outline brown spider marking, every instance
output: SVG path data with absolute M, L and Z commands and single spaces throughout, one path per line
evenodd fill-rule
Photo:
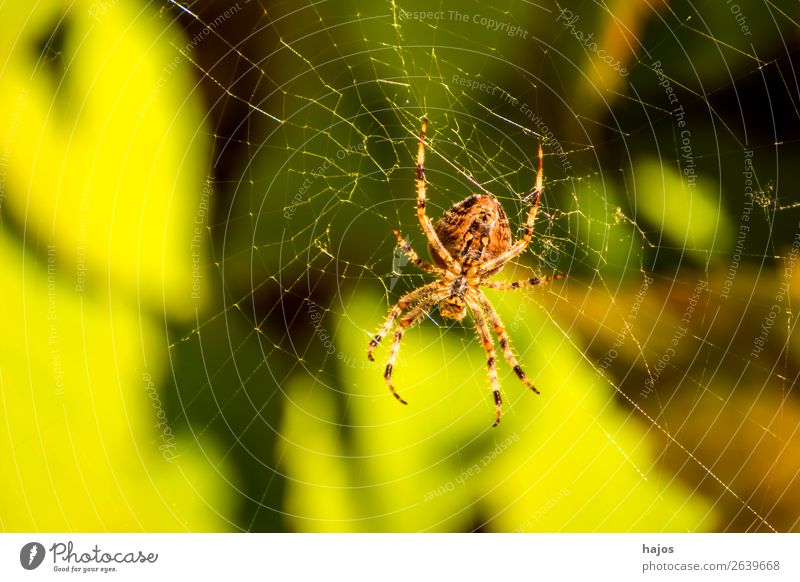
M 476 194 L 453 205 L 435 224 L 434 231 L 443 245 L 454 259 L 462 264 L 462 268 L 474 264 L 482 264 L 507 252 L 511 246 L 511 232 L 508 220 L 502 206 L 493 195 Z M 447 264 L 438 257 L 429 245 L 430 253 L 437 265 L 442 268 L 447 268 Z M 498 271 L 502 265 L 484 275 L 490 275 Z
M 424 144 L 427 121 L 423 120 L 418 143 L 416 178 L 417 186 L 417 216 L 428 243 L 428 249 L 434 263 L 421 259 L 405 240 L 397 229 L 392 229 L 402 250 L 415 266 L 439 278 L 406 294 L 391 308 L 382 326 L 369 343 L 368 358 L 373 361 L 373 352 L 383 337 L 391 330 L 403 311 L 409 310 L 399 322 L 384 373 L 385 382 L 396 399 L 403 404 L 407 404 L 395 390 L 391 378 L 403 333 L 437 305 L 443 318 L 462 320 L 470 312 L 487 357 L 486 361 L 495 404 L 495 427 L 500 423 L 502 401 L 496 369 L 496 360 L 491 330 L 496 334 L 503 355 L 519 379 L 535 393 L 540 393 L 523 371 L 513 352 L 508 336 L 498 314 L 479 287 L 484 286 L 502 290 L 513 290 L 537 285 L 541 283 L 564 278 L 562 274 L 508 283 L 486 280 L 508 262 L 521 254 L 529 244 L 543 188 L 543 157 L 541 145 L 538 150 L 538 169 L 532 203 L 521 239 L 513 244 L 508 218 L 498 200 L 492 194 L 475 194 L 453 205 L 434 225 L 425 212 L 427 196 L 424 166 L 425 152 Z

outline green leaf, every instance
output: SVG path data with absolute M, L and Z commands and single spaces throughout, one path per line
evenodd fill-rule
M 685 163 L 682 170 L 670 165 L 665 165 L 653 158 L 642 158 L 634 166 L 636 185 L 637 212 L 671 240 L 671 245 L 681 249 L 703 249 L 702 257 L 715 250 L 729 249 L 732 239 L 733 229 L 720 201 L 720 191 L 714 191 L 707 175 L 702 175 L 691 160 Z
M 498 356 L 505 412 L 500 426 L 492 430 L 493 404 L 485 370 L 485 354 L 469 328 L 438 326 L 429 318 L 405 334 L 393 378 L 398 391 L 410 403 L 403 407 L 388 393 L 382 377 L 388 345 L 378 351 L 378 363 L 367 365 L 365 355 L 369 335 L 385 315 L 384 306 L 370 292 L 357 293 L 333 334 L 342 377 L 341 386 L 325 386 L 299 375 L 289 386 L 280 453 L 288 476 L 287 503 L 295 529 L 313 531 L 460 531 L 478 527 L 495 531 L 701 531 L 713 528 L 710 503 L 658 470 L 646 423 L 633 422 L 630 414 L 616 405 L 609 384 L 585 362 L 579 348 L 536 306 L 535 292 L 494 298 L 525 367 L 543 394 L 532 395 Z M 343 390 L 347 406 L 337 412 L 334 390 Z M 442 325 L 438 311 L 431 318 Z
M 8 66 L 0 77 L 0 87 L 9 105 L 0 109 L 0 132 L 7 149 L 7 196 L 2 210 L 37 238 L 59 242 L 61 259 L 75 264 L 74 283 L 81 288 L 112 283 L 115 294 L 124 293 L 176 318 L 189 318 L 203 295 L 192 266 L 195 225 L 204 236 L 208 194 L 203 185 L 210 153 L 209 130 L 204 129 L 201 103 L 191 89 L 190 63 L 173 48 L 188 45 L 181 33 L 149 10 L 137 14 L 129 3 L 116 3 L 95 18 L 86 10 L 60 11 L 61 3 L 52 2 L 47 16 L 37 11 L 38 23 L 49 23 L 53 28 L 22 27 L 19 39 L 2 58 Z M 47 45 L 41 56 L 35 50 L 46 39 L 64 39 L 59 46 Z M 14 20 L 14 9 L 5 5 L 0 15 Z
M 199 219 L 201 236 L 208 200 L 203 172 L 211 150 L 199 100 L 192 92 L 188 64 L 169 44 L 184 45 L 186 40 L 148 8 L 137 13 L 135 4 L 108 2 L 100 15 L 90 10 L 100 4 L 78 3 L 65 13 L 61 2 L 38 2 L 34 7 L 5 3 L 0 10 L 0 21 L 12 43 L 0 42 L 0 57 L 5 64 L 0 81 L 7 105 L 0 110 L 0 140 L 3 144 L 0 191 L 0 278 L 4 307 L 0 320 L 0 483 L 0 529 L 7 531 L 216 531 L 226 528 L 231 509 L 224 489 L 226 468 L 211 439 L 192 441 L 176 431 L 161 389 L 168 368 L 164 316 L 174 320 L 194 315 L 206 288 L 195 276 L 196 260 L 205 261 L 202 243 L 193 244 Z

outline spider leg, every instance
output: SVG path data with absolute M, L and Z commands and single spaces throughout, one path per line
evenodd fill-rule
M 416 267 L 424 271 L 434 274 L 441 275 L 444 271 L 438 267 L 435 266 L 420 258 L 405 240 L 397 228 L 393 228 L 392 230 L 397 239 L 399 247 L 402 251 Z
M 399 350 L 399 346 L 403 335 L 406 329 L 414 325 L 421 317 L 427 313 L 431 306 L 442 299 L 446 295 L 446 291 L 439 294 L 434 295 L 423 301 L 412 309 L 400 320 L 399 325 L 394 335 L 394 339 L 387 362 L 384 374 L 385 381 L 390 391 L 399 402 L 405 405 L 407 403 L 396 391 L 391 381 L 393 369 Z
M 400 298 L 396 304 L 390 309 L 386 319 L 381 327 L 369 343 L 368 352 L 368 360 L 374 361 L 373 353 L 375 348 L 390 329 L 399 315 L 407 308 L 418 301 L 433 290 L 440 282 L 435 281 L 408 293 Z
M 481 285 L 491 288 L 502 290 L 514 290 L 538 285 L 550 282 L 556 280 L 561 280 L 566 278 L 566 275 L 558 273 L 552 276 L 542 277 L 540 278 L 534 277 L 530 279 L 512 282 L 496 281 L 483 281 Z
M 427 119 L 423 119 L 419 139 L 417 158 L 416 180 L 417 188 L 417 214 L 422 229 L 431 247 L 447 266 L 450 269 L 460 273 L 460 267 L 453 259 L 442 243 L 435 231 L 432 223 L 425 211 L 426 203 L 426 185 L 424 165 L 425 157 L 424 141 L 427 127 Z
M 498 426 L 501 417 L 502 401 L 497 374 L 495 352 L 489 328 L 480 305 L 473 300 L 468 298 L 467 303 L 473 316 L 474 322 L 484 349 L 487 355 L 487 364 L 495 405 L 495 421 L 492 426 L 494 427 Z
M 495 270 L 523 252 L 528 245 L 531 239 L 536 218 L 543 189 L 543 154 L 541 144 L 538 149 L 538 168 L 536 181 L 534 190 L 532 194 L 534 198 L 524 228 L 523 237 L 518 241 L 507 251 L 483 264 L 480 270 L 481 275 Z
M 499 344 L 506 360 L 520 380 L 530 388 L 535 394 L 540 394 L 539 390 L 532 383 L 522 369 L 512 350 L 509 338 L 506 333 L 505 328 L 499 316 L 485 295 L 480 290 L 474 290 L 470 295 L 475 298 L 481 307 L 487 314 L 498 338 Z

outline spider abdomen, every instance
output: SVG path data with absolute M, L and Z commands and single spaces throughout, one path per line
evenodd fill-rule
M 453 205 L 434 225 L 434 229 L 442 244 L 456 262 L 467 268 L 470 264 L 482 264 L 508 251 L 511 246 L 511 233 L 508 220 L 499 202 L 494 196 L 487 194 L 475 194 Z M 439 267 L 446 268 L 446 264 L 433 247 L 428 246 L 431 257 Z M 499 271 L 499 267 L 491 272 Z
M 484 286 L 506 290 L 539 285 L 544 279 L 535 278 L 511 283 L 486 281 L 486 277 L 500 270 L 503 265 L 521 254 L 530 242 L 543 186 L 543 155 L 541 144 L 538 149 L 538 168 L 535 187 L 522 238 L 512 244 L 508 219 L 496 198 L 490 194 L 475 194 L 452 206 L 434 225 L 426 213 L 425 144 L 427 121 L 423 118 L 418 140 L 417 161 L 417 216 L 435 265 L 420 258 L 396 228 L 392 229 L 401 251 L 415 266 L 428 273 L 436 275 L 437 279 L 403 295 L 390 310 L 382 326 L 369 342 L 367 356 L 372 362 L 374 349 L 385 335 L 395 328 L 394 338 L 384 372 L 384 379 L 393 396 L 402 404 L 407 404 L 396 391 L 392 382 L 392 373 L 404 331 L 419 321 L 437 304 L 442 318 L 461 320 L 470 313 L 487 357 L 486 361 L 495 407 L 494 428 L 500 423 L 502 403 L 491 329 L 495 332 L 504 357 L 519 379 L 535 393 L 540 393 L 523 371 L 513 351 L 504 326 L 497 312 L 480 288 Z M 554 276 L 545 280 L 560 279 L 564 276 Z

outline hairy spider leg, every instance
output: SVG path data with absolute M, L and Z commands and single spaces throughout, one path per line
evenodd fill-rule
M 404 332 L 419 321 L 430 309 L 455 293 L 450 284 L 462 277 L 463 265 L 452 257 L 440 239 L 426 213 L 425 147 L 424 143 L 428 121 L 423 118 L 419 138 L 417 160 L 417 215 L 431 252 L 446 266 L 441 268 L 420 258 L 396 228 L 392 229 L 402 251 L 418 269 L 437 275 L 441 278 L 405 295 L 390 309 L 385 322 L 369 343 L 368 358 L 374 362 L 373 351 L 381 340 L 392 328 L 405 309 L 410 309 L 399 321 L 384 372 L 385 381 L 391 392 L 400 403 L 408 404 L 396 391 L 391 381 L 393 369 Z M 472 313 L 474 324 L 487 356 L 487 364 L 495 406 L 495 428 L 500 423 L 502 408 L 502 401 L 497 373 L 495 350 L 489 322 L 494 330 L 505 358 L 520 380 L 536 393 L 540 393 L 524 372 L 515 356 L 503 323 L 487 298 L 479 289 L 481 285 L 501 290 L 515 290 L 565 278 L 562 274 L 513 282 L 484 281 L 485 277 L 496 271 L 507 262 L 522 253 L 530 243 L 543 189 L 543 152 L 540 144 L 538 150 L 538 168 L 532 204 L 525 223 L 523 236 L 506 251 L 483 264 L 478 263 L 469 265 L 466 288 L 457 293 L 463 305 Z
M 506 360 L 512 368 L 519 379 L 535 393 L 540 395 L 539 391 L 529 379 L 521 367 L 513 352 L 509 338 L 506 333 L 505 328 L 498 314 L 486 297 L 481 291 L 475 290 L 474 294 L 479 304 L 487 314 L 498 338 L 498 342 Z
M 444 273 L 444 271 L 438 267 L 429 263 L 418 256 L 417 254 L 405 240 L 399 230 L 393 227 L 392 230 L 397 239 L 399 246 L 402 251 L 416 267 L 422 270 L 433 274 L 440 275 Z
M 399 350 L 400 343 L 405 330 L 413 325 L 424 315 L 428 312 L 429 308 L 443 299 L 446 292 L 442 291 L 419 304 L 413 308 L 400 320 L 398 329 L 395 331 L 393 344 L 392 345 L 384 374 L 385 381 L 390 391 L 399 402 L 405 405 L 407 403 L 396 391 L 391 380 L 393 369 Z
M 483 281 L 480 285 L 500 290 L 516 290 L 547 283 L 557 280 L 561 280 L 566 278 L 566 275 L 558 273 L 552 276 L 540 277 L 535 277 L 525 280 L 511 282 L 497 281 Z
M 454 261 L 450 254 L 444 246 L 436 233 L 432 223 L 425 211 L 426 205 L 426 183 L 424 166 L 425 158 L 425 152 L 424 141 L 426 133 L 427 123 L 427 119 L 423 118 L 419 138 L 417 158 L 416 180 L 417 190 L 417 214 L 422 229 L 431 247 L 447 266 L 448 268 L 456 272 L 460 272 L 460 265 Z
M 390 330 L 398 316 L 411 305 L 424 298 L 425 295 L 432 292 L 436 287 L 442 284 L 438 281 L 434 281 L 402 296 L 394 306 L 390 309 L 386 319 L 380 329 L 370 341 L 368 349 L 368 360 L 374 361 L 373 353 L 375 348 L 386 334 Z
M 468 298 L 467 305 L 472 313 L 474 322 L 480 339 L 487 356 L 487 365 L 495 406 L 495 421 L 491 427 L 496 427 L 500 422 L 502 406 L 502 401 L 497 374 L 495 353 L 491 335 L 487 322 L 480 305 L 472 299 Z
M 482 274 L 496 270 L 501 266 L 522 253 L 528 245 L 531 239 L 543 189 L 543 155 L 541 143 L 538 148 L 538 169 L 534 192 L 534 200 L 529 212 L 524 228 L 523 237 L 518 241 L 507 251 L 482 265 L 480 271 Z

